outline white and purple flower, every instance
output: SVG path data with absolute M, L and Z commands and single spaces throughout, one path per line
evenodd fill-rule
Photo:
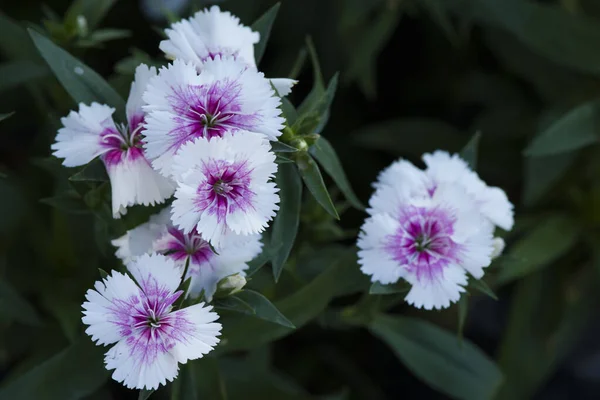
M 173 169 L 178 177 L 178 186 L 172 208 L 172 222 L 186 233 L 191 233 L 195 230 L 219 250 L 224 243 L 224 239 L 230 231 L 243 236 L 262 232 L 275 215 L 279 203 L 278 189 L 272 180 L 277 170 L 275 155 L 271 152 L 269 143 L 261 136 L 253 133 L 240 131 L 235 134 L 226 134 L 221 138 L 209 140 L 201 137 L 183 146 L 175 158 Z
M 197 73 L 193 65 L 177 60 L 172 64 L 161 69 L 157 77 L 151 80 L 144 95 L 147 104 L 144 108 L 148 113 L 144 149 L 153 166 L 166 176 L 171 176 L 173 158 L 181 146 L 195 138 L 205 138 L 222 137 L 226 132 L 233 133 L 243 130 L 257 133 L 270 140 L 275 140 L 280 135 L 284 120 L 279 109 L 281 101 L 275 94 L 269 83 L 262 74 L 231 58 L 217 56 L 206 61 L 201 72 Z
M 467 163 L 456 154 L 452 155 L 444 151 L 439 151 L 423 154 L 423 159 L 428 168 L 424 170 L 419 169 L 406 160 L 398 160 L 380 173 L 375 187 L 387 184 L 393 185 L 399 182 L 405 183 L 410 181 L 410 186 L 417 195 L 426 190 L 432 196 L 437 187 L 442 184 L 456 185 L 465 190 L 474 201 L 477 209 L 490 221 L 495 225 L 505 230 L 511 230 L 514 223 L 514 217 L 513 206 L 504 191 L 497 187 L 490 187 L 485 184 L 474 171 L 470 169 Z
M 114 108 L 96 103 L 89 105 L 79 104 L 79 112 L 71 111 L 68 116 L 61 119 L 63 126 L 58 132 L 55 143 L 51 146 L 56 157 L 64 158 L 63 165 L 70 167 L 85 165 L 99 156 L 105 165 L 111 182 L 112 192 L 112 205 L 113 217 L 118 218 L 127 212 L 126 208 L 135 204 L 151 205 L 162 202 L 174 192 L 174 183 L 155 172 L 143 154 L 142 145 L 143 126 L 145 115 L 142 109 L 142 94 L 150 78 L 156 75 L 156 69 L 142 64 L 136 70 L 126 107 L 128 125 L 116 125 L 112 118 Z
M 89 325 L 85 332 L 99 345 L 116 344 L 105 354 L 105 363 L 108 370 L 114 370 L 112 378 L 129 388 L 155 389 L 178 376 L 179 363 L 199 358 L 211 351 L 219 341 L 221 324 L 213 322 L 218 319 L 218 315 L 202 303 L 173 311 L 173 306 L 183 293 L 177 290 L 181 282 L 182 271 L 173 261 L 162 255 L 143 255 L 129 264 L 128 269 L 135 280 L 127 275 L 114 271 L 102 281 L 96 282 L 95 289 L 88 290 L 83 307 L 83 323 Z
M 369 216 L 363 226 L 358 240 L 360 269 L 374 281 L 384 284 L 396 283 L 401 277 L 413 286 L 406 297 L 407 302 L 419 308 L 443 308 L 458 300 L 467 282 L 467 272 L 478 280 L 483 276 L 485 267 L 490 265 L 494 249 L 493 234 L 493 224 L 480 212 L 476 202 L 470 194 L 459 185 L 440 183 L 434 188 L 428 185 L 428 177 L 410 163 L 400 161 L 384 171 L 375 185 L 377 189 L 370 201 Z
M 168 40 L 161 41 L 160 48 L 168 58 L 173 60 L 177 59 L 194 64 L 199 71 L 203 70 L 205 61 L 219 57 L 231 56 L 256 69 L 256 64 L 254 52 L 254 45 L 260 41 L 260 34 L 241 24 L 239 18 L 226 11 L 221 11 L 217 5 L 210 8 L 200 11 L 190 18 L 174 23 L 170 28 L 165 30 Z M 285 78 L 269 79 L 280 96 L 285 96 L 291 92 L 292 87 L 297 81 Z
M 231 232 L 223 238 L 219 254 L 214 253 L 205 239 L 194 229 L 188 234 L 174 227 L 169 218 L 170 209 L 167 208 L 160 213 L 151 217 L 150 221 L 127 232 L 123 237 L 113 240 L 113 245 L 117 247 L 116 255 L 126 263 L 138 256 L 155 252 L 164 255 L 173 260 L 178 267 L 183 271 L 189 262 L 186 278 L 192 278 L 188 294 L 192 297 L 196 297 L 203 291 L 206 299 L 210 300 L 216 289 L 217 282 L 227 276 L 238 273 L 244 277 L 249 262 L 259 254 L 262 248 L 259 234 L 247 235 L 237 235 Z

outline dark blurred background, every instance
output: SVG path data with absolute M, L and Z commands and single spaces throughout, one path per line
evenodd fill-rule
M 377 172 L 399 156 L 420 164 L 421 153 L 441 149 L 458 152 L 476 132 L 482 132 L 477 172 L 490 184 L 504 188 L 517 208 L 517 226 L 506 238 L 509 247 L 537 229 L 551 215 L 567 215 L 583 226 L 576 239 L 563 239 L 561 231 L 544 232 L 533 246 L 540 267 L 502 282 L 489 279 L 500 300 L 472 295 L 464 335 L 500 362 L 507 382 L 497 398 L 596 399 L 600 390 L 600 327 L 595 296 L 600 270 L 597 253 L 600 216 L 600 154 L 595 143 L 565 152 L 528 158 L 522 153 L 529 143 L 568 112 L 589 103 L 591 116 L 580 123 L 597 133 L 595 100 L 600 96 L 600 1 L 591 0 L 532 1 L 516 0 L 283 0 L 260 68 L 270 77 L 297 76 L 299 83 L 288 98 L 297 105 L 312 87 L 312 72 L 306 56 L 305 39 L 309 35 L 315 43 L 325 79 L 339 71 L 342 79 L 323 135 L 334 144 L 358 197 L 366 204 Z M 43 20 L 62 20 L 70 0 L 36 1 L 2 1 L 0 28 L 0 113 L 17 112 L 0 123 L 0 191 L 0 275 L 59 323 L 33 335 L 12 321 L 10 297 L 1 298 L 0 376 L 16 375 L 59 350 L 69 338 L 63 332 L 77 332 L 79 322 L 64 312 L 79 307 L 70 296 L 63 300 L 55 287 L 44 286 L 44 279 L 62 283 L 59 292 L 68 292 L 74 273 L 79 281 L 93 282 L 98 266 L 107 270 L 116 263 L 106 242 L 106 233 L 86 214 L 73 214 L 76 204 L 65 212 L 38 201 L 51 196 L 66 178 L 57 161 L 46 158 L 60 119 L 76 106 L 46 70 L 9 62 L 26 59 L 36 49 L 17 44 L 12 22 L 41 25 Z M 341 399 L 445 398 L 413 376 L 386 346 L 361 329 L 341 333 L 316 323 L 270 347 L 269 354 L 278 370 L 315 396 L 338 392 Z M 200 1 L 149 1 L 117 0 L 98 26 L 128 31 L 107 42 L 77 43 L 55 27 L 55 39 L 106 78 L 126 96 L 135 66 L 140 62 L 165 63 L 157 46 L 168 18 L 186 17 L 208 3 Z M 217 3 L 249 25 L 276 2 L 268 0 L 228 0 Z M 397 311 L 435 321 L 450 330 L 456 330 L 457 310 L 424 313 L 398 305 Z M 341 218 L 344 229 L 357 231 L 365 215 L 351 209 Z M 91 399 L 136 397 L 114 384 Z M 523 262 L 510 252 L 496 268 L 507 268 Z M 24 83 L 11 79 L 14 68 L 32 74 Z M 544 257 L 555 243 L 566 248 L 554 256 Z

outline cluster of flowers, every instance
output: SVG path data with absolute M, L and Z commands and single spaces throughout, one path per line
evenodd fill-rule
M 496 187 L 488 187 L 461 157 L 440 151 L 422 156 L 427 168 L 422 171 L 406 160 L 399 160 L 381 172 L 374 185 L 375 191 L 370 200 L 368 212 L 370 217 L 366 219 L 358 239 L 359 262 L 364 273 L 371 276 L 371 281 L 383 284 L 394 284 L 402 278 L 412 286 L 405 300 L 416 307 L 428 309 L 449 307 L 451 303 L 458 301 L 468 282 L 467 273 L 476 279 L 482 279 L 484 270 L 503 249 L 504 243 L 501 238 L 494 238 L 495 226 L 509 231 L 514 223 L 513 208 L 504 191 Z
M 236 273 L 243 275 L 247 265 L 261 250 L 260 234 L 274 216 L 279 202 L 278 190 L 273 181 L 277 166 L 269 141 L 277 140 L 284 123 L 280 110 L 281 96 L 288 95 L 295 81 L 288 79 L 267 79 L 256 67 L 254 48 L 260 35 L 240 23 L 237 17 L 213 7 L 174 24 L 166 32 L 168 39 L 161 42 L 160 47 L 173 62 L 158 71 L 143 64 L 137 67 L 126 106 L 127 124 L 115 124 L 112 107 L 95 103 L 80 106 L 65 117 L 52 148 L 56 157 L 64 158 L 64 166 L 83 166 L 99 156 L 105 166 L 111 182 L 113 218 L 120 218 L 132 204 L 151 205 L 163 202 L 174 195 L 173 204 L 112 243 L 118 248 L 116 255 L 125 262 L 129 275 L 114 271 L 86 294 L 83 322 L 89 326 L 86 332 L 100 345 L 116 344 L 106 353 L 105 361 L 107 369 L 114 369 L 113 378 L 131 388 L 153 389 L 175 378 L 179 364 L 201 357 L 218 344 L 221 324 L 215 323 L 219 316 L 200 300 L 212 298 L 219 280 Z M 177 308 L 184 295 L 200 299 L 190 307 Z M 191 279 L 187 295 L 180 290 L 187 279 Z

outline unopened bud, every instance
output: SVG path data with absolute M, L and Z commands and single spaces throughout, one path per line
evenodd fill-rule
M 82 15 L 78 15 L 76 19 L 77 29 L 77 34 L 81 37 L 86 37 L 88 34 L 88 25 L 86 17 Z
M 217 284 L 217 288 L 216 292 L 215 297 L 224 297 L 240 292 L 246 284 L 247 282 L 244 276 L 238 273 L 222 278 Z
M 505 241 L 501 238 L 496 236 L 493 240 L 493 250 L 491 256 L 492 259 L 496 258 L 501 255 L 505 247 Z
M 309 146 L 306 140 L 302 138 L 296 138 L 292 140 L 290 144 L 294 147 L 298 149 L 300 151 L 307 151 Z

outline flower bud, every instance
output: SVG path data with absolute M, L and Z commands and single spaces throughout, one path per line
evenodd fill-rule
M 505 247 L 505 241 L 501 238 L 496 236 L 493 240 L 493 250 L 491 256 L 492 259 L 496 258 L 501 255 Z
M 238 273 L 223 277 L 217 284 L 217 288 L 216 292 L 215 297 L 225 297 L 236 293 L 241 291 L 247 282 L 244 276 Z

